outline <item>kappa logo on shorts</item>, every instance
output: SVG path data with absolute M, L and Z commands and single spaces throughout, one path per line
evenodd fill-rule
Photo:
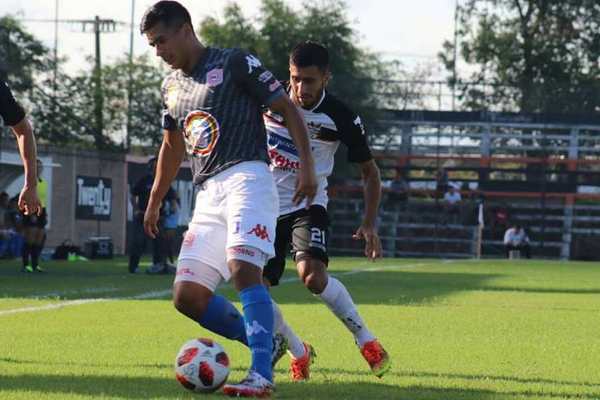
M 271 242 L 267 229 L 265 225 L 257 224 L 255 227 L 248 232 L 245 233 L 248 234 L 254 234 L 259 238 L 262 240 L 266 240 L 269 242 Z
M 177 276 L 184 275 L 194 276 L 196 274 L 189 268 L 186 267 L 182 268 L 178 268 L 176 274 Z
M 196 235 L 188 231 L 185 235 L 182 244 L 183 247 L 191 247 L 195 239 Z

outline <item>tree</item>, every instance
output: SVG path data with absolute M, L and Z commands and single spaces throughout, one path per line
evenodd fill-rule
M 26 95 L 31 108 L 31 114 L 36 126 L 36 135 L 43 141 L 54 144 L 67 144 L 71 146 L 92 147 L 103 150 L 118 150 L 123 147 L 125 141 L 128 99 L 127 92 L 129 63 L 126 56 L 112 63 L 104 65 L 102 69 L 104 136 L 100 138 L 96 137 L 95 126 L 93 119 L 95 103 L 94 92 L 94 78 L 92 62 L 89 69 L 70 76 L 65 74 L 59 70 L 59 74 L 56 91 L 52 90 L 52 77 L 48 75 L 36 81 Z M 132 85 L 130 135 L 134 144 L 156 146 L 162 139 L 161 135 L 160 116 L 161 110 L 160 85 L 165 72 L 150 62 L 147 56 L 139 56 L 132 61 Z
M 7 78 L 10 82 L 12 88 L 17 91 L 21 91 L 30 89 L 34 83 L 34 78 L 37 74 L 51 70 L 54 64 L 47 47 L 25 30 L 19 21 L 9 15 L 0 17 L 0 77 Z
M 465 76 L 458 76 L 456 82 L 449 78 L 450 85 L 456 83 L 464 102 L 465 107 L 471 109 L 487 109 L 499 105 L 499 109 L 526 112 L 542 112 L 571 113 L 592 112 L 600 110 L 600 66 L 599 62 L 600 46 L 600 3 L 596 0 L 564 0 L 559 2 L 536 0 L 464 0 L 459 8 L 458 54 L 473 72 Z M 454 42 L 446 41 L 440 57 L 450 73 L 454 67 Z
M 225 8 L 223 21 L 208 17 L 200 23 L 199 35 L 206 44 L 222 47 L 237 47 L 246 49 L 256 54 L 269 69 L 280 79 L 286 79 L 288 75 L 288 55 L 293 46 L 304 40 L 315 40 L 329 48 L 331 67 L 333 77 L 330 86 L 331 91 L 348 102 L 351 107 L 368 117 L 370 108 L 378 101 L 373 95 L 374 89 L 373 77 L 385 67 L 377 56 L 357 46 L 357 36 L 350 24 L 345 12 L 345 3 L 340 0 L 327 0 L 319 2 L 305 2 L 299 11 L 295 11 L 281 0 L 263 0 L 258 19 L 255 24 L 245 18 L 237 4 L 230 4 Z

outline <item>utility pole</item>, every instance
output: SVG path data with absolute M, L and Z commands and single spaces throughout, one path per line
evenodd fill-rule
M 135 0 L 131 0 L 131 15 L 130 38 L 129 64 L 128 67 L 128 91 L 127 114 L 126 137 L 124 143 L 125 150 L 128 151 L 131 145 L 131 124 L 133 92 L 132 84 L 133 80 L 133 62 L 134 40 L 134 32 L 135 4 Z
M 456 89 L 457 77 L 457 58 L 458 36 L 458 26 L 459 4 L 459 0 L 455 0 L 454 23 L 454 34 L 453 57 L 453 66 L 452 89 L 452 111 L 455 111 Z

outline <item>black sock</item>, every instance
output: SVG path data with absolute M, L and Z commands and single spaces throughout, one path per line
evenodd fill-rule
M 37 245 L 33 245 L 32 247 L 31 254 L 32 266 L 34 269 L 38 267 L 39 263 L 39 256 L 41 252 L 42 248 L 41 246 Z
M 137 254 L 131 254 L 129 258 L 129 266 L 128 268 L 130 273 L 135 273 L 138 268 L 141 256 Z
M 30 245 L 26 242 L 23 243 L 22 251 L 22 255 L 23 267 L 27 266 L 29 263 L 29 257 L 31 249 Z

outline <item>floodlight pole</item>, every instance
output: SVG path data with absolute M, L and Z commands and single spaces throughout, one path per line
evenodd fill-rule
M 133 87 L 132 89 L 133 79 L 133 63 L 134 41 L 134 29 L 135 7 L 135 0 L 131 0 L 131 15 L 130 38 L 129 63 L 128 68 L 128 91 L 127 114 L 126 137 L 124 142 L 124 146 L 125 150 L 129 150 L 131 145 L 131 126 L 132 104 L 133 94 L 132 96 Z
M 454 23 L 454 34 L 453 57 L 453 69 L 452 74 L 453 72 L 452 83 L 452 111 L 455 111 L 456 90 L 457 72 L 457 57 L 458 35 L 458 26 L 459 4 L 459 0 L 455 0 Z

